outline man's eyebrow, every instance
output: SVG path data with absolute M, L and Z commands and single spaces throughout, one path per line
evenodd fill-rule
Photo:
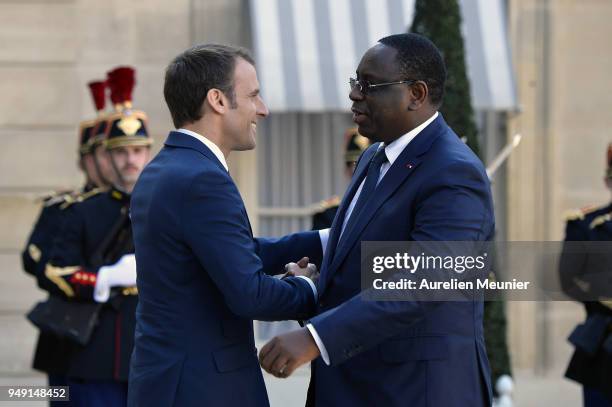
M 361 74 L 357 73 L 357 78 L 366 79 L 373 79 L 375 80 L 379 78 L 377 75 L 368 73 L 369 72 L 362 72 Z

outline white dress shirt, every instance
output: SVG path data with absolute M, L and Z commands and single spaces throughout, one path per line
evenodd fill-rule
M 216 157 L 221 163 L 228 172 L 229 172 L 228 166 L 224 155 L 219 147 L 215 143 L 203 136 L 193 131 L 181 128 L 176 131 L 193 137 L 200 141 L 211 150 Z
M 206 146 L 209 148 L 218 159 L 227 171 L 229 172 L 228 166 L 225 157 L 222 152 L 220 148 L 213 142 L 205 137 L 195 132 L 182 128 L 181 128 L 176 131 L 190 136 L 191 136 L 202 142 Z M 318 293 L 316 287 L 314 283 L 310 278 L 303 276 L 298 276 L 296 277 L 301 278 L 307 281 L 313 292 L 316 301 L 318 298 Z M 320 231 L 319 235 L 324 252 L 327 239 L 328 233 L 321 233 L 325 231 Z M 325 235 L 325 241 L 323 240 Z
M 438 112 L 435 112 L 430 118 L 423 123 L 386 146 L 382 142 L 378 149 L 385 148 L 385 153 L 389 162 L 382 164 L 377 184 L 381 181 L 384 176 L 406 147 L 416 136 L 438 117 Z M 323 360 L 327 365 L 331 365 L 328 353 L 322 341 L 313 325 L 309 323 L 306 326 L 310 332 L 318 347 Z M 365 181 L 365 177 L 354 196 L 348 208 L 343 221 L 341 233 L 338 240 L 339 242 L 353 210 L 357 202 Z M 327 243 L 329 235 L 329 229 L 320 232 L 321 241 Z M 322 236 L 321 232 L 325 232 L 325 236 Z

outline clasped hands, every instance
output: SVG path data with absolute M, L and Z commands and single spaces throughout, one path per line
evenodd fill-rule
M 269 373 L 279 378 L 287 378 L 300 366 L 311 361 L 320 355 L 320 351 L 308 329 L 305 327 L 300 329 L 276 336 L 263 346 L 259 354 L 259 361 L 262 368 Z M 305 257 L 294 263 L 290 263 L 285 266 L 286 271 L 285 276 L 306 276 L 315 282 L 319 279 L 319 274 L 315 265 L 309 262 L 309 258 Z
M 285 265 L 285 273 L 282 277 L 293 276 L 303 276 L 309 278 L 316 283 L 318 279 L 319 275 L 317 268 L 313 263 L 309 263 L 309 257 L 304 257 L 296 263 L 292 262 Z

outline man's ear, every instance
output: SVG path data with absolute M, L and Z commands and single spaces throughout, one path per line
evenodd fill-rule
M 224 114 L 228 107 L 228 102 L 224 94 L 218 89 L 213 88 L 209 90 L 206 96 L 205 104 L 207 104 L 211 109 L 219 114 Z M 203 107 L 206 109 L 206 106 Z
M 419 110 L 426 102 L 428 97 L 429 93 L 427 85 L 424 81 L 418 81 L 413 84 L 409 86 L 409 99 L 408 110 L 413 111 Z

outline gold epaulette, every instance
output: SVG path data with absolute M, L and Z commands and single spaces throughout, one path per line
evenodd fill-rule
M 612 220 L 612 213 L 602 215 L 598 216 L 593 219 L 589 226 L 590 229 L 593 229 L 603 224 Z
M 591 205 L 578 209 L 573 209 L 566 212 L 565 211 L 564 217 L 566 221 L 570 221 L 583 220 L 587 214 L 588 214 L 598 209 L 599 207 L 592 205 Z
M 43 207 L 49 207 L 59 203 L 62 203 L 66 201 L 71 199 L 77 192 L 76 190 L 65 190 L 61 191 L 57 191 L 53 193 L 47 195 L 39 199 L 43 202 Z
M 600 298 L 599 302 L 603 305 L 611 309 L 612 309 L 612 299 L 610 298 Z
M 71 197 L 71 199 L 65 201 L 60 207 L 60 209 L 64 210 L 76 203 L 79 203 L 99 194 L 105 190 L 99 188 L 95 188 L 86 192 L 80 193 L 76 195 Z
M 338 196 L 334 196 L 330 198 L 322 201 L 321 201 L 319 205 L 321 211 L 324 211 L 330 208 L 335 207 L 340 205 L 341 200 Z

